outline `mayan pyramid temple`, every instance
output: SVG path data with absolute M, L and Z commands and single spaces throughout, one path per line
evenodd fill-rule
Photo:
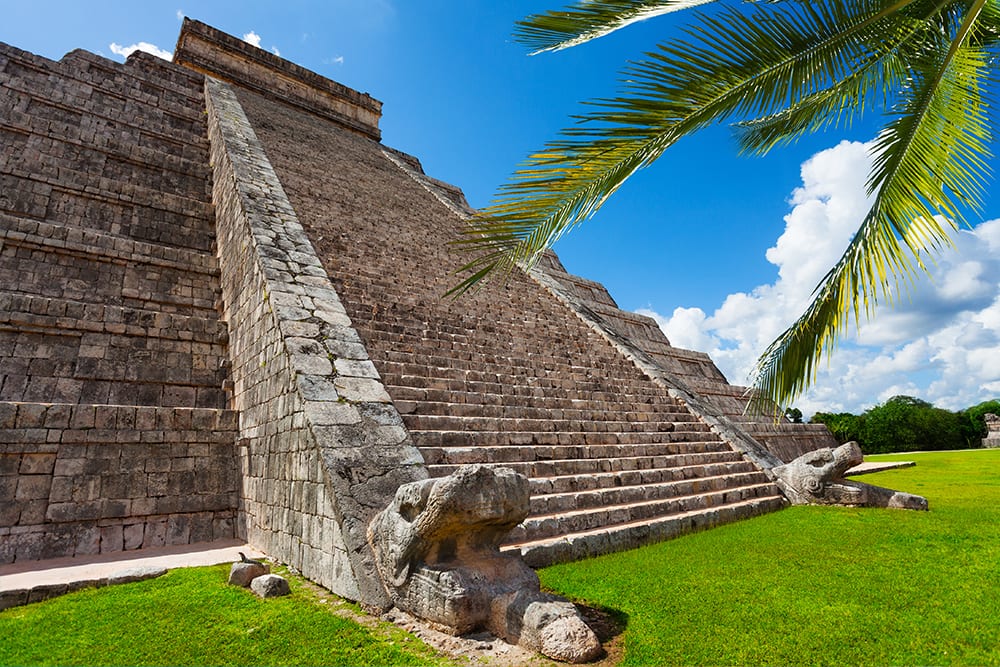
M 479 463 L 524 475 L 530 502 L 509 533 L 496 535 L 502 554 L 520 554 L 531 568 L 616 551 L 780 509 L 793 500 L 772 471 L 802 454 L 837 444 L 822 425 L 776 423 L 745 418 L 745 388 L 730 385 L 706 354 L 673 347 L 651 319 L 619 309 L 602 285 L 567 273 L 552 253 L 535 269 L 456 300 L 445 296 L 465 258 L 447 246 L 472 212 L 459 189 L 423 173 L 420 161 L 380 143 L 381 102 L 196 21 L 185 18 L 172 63 L 137 51 L 124 65 L 80 50 L 53 61 L 0 43 L 0 564 L 239 538 L 346 598 L 377 608 L 392 602 L 373 547 L 382 537 L 373 517 L 393 505 L 405 524 L 429 507 L 431 482 Z M 459 553 L 443 538 L 439 560 Z

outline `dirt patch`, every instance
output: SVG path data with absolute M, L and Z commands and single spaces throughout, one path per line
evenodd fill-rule
M 365 613 L 346 601 L 318 585 L 299 576 L 297 581 L 312 593 L 334 613 L 377 631 L 380 621 L 390 623 L 415 636 L 440 653 L 462 664 L 491 667 L 553 667 L 566 665 L 506 642 L 486 632 L 454 637 L 395 607 L 378 618 Z M 623 618 L 611 611 L 576 603 L 578 611 L 600 640 L 605 652 L 604 656 L 588 664 L 592 667 L 613 667 L 621 662 L 624 652 L 623 632 L 625 623 Z
M 392 623 L 416 636 L 437 650 L 463 663 L 496 667 L 519 667 L 529 665 L 533 667 L 553 667 L 566 664 L 551 660 L 533 652 L 508 643 L 485 632 L 462 636 L 454 636 L 441 632 L 413 616 L 396 608 L 382 615 L 382 620 Z M 620 663 L 623 656 L 623 624 L 614 614 L 592 607 L 576 605 L 582 616 L 601 641 L 605 653 L 602 658 L 587 664 L 596 667 L 612 667 Z

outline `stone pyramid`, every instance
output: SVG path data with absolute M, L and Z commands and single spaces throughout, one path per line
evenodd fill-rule
M 0 44 L 0 563 L 241 537 L 337 593 L 376 607 L 386 602 L 365 536 L 367 525 L 403 483 L 449 474 L 464 463 L 509 467 L 531 478 L 531 515 L 510 534 L 507 545 L 536 566 L 618 550 L 781 508 L 788 503 L 768 471 L 806 451 L 837 444 L 823 426 L 762 423 L 744 417 L 745 389 L 730 385 L 706 354 L 674 348 L 651 319 L 620 310 L 603 286 L 567 273 L 552 253 L 534 270 L 455 301 L 444 296 L 463 258 L 449 248 L 471 212 L 460 190 L 424 174 L 418 160 L 380 143 L 380 102 L 196 21 L 185 19 L 173 64 L 137 52 L 123 65 L 78 50 L 55 62 Z

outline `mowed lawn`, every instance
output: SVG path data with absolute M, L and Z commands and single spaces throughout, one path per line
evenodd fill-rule
M 865 481 L 928 496 L 932 510 L 926 513 L 889 510 L 799 507 L 633 551 L 541 570 L 542 583 L 554 591 L 608 610 L 624 622 L 625 665 L 1000 665 L 1000 449 L 871 457 L 916 460 L 918 467 L 861 477 Z M 370 619 L 364 626 L 341 616 L 351 608 L 335 599 L 322 600 L 298 581 L 291 597 L 268 601 L 225 585 L 226 566 L 174 571 L 159 579 L 78 593 L 0 613 L 0 665 L 363 665 L 444 664 L 414 638 Z
M 1000 449 L 871 456 L 868 460 L 915 460 L 917 467 L 862 476 L 859 480 L 927 496 L 931 510 L 925 513 L 899 510 L 798 507 L 634 551 L 541 570 L 543 584 L 558 593 L 621 613 L 625 623 L 625 665 L 1000 665 Z
M 264 601 L 248 590 L 227 585 L 228 565 L 210 567 L 173 570 L 159 578 L 131 584 L 80 591 L 54 599 L 0 612 L 0 665 L 181 665 L 446 665 L 452 663 L 437 656 L 418 640 L 390 625 L 365 616 L 334 596 L 320 595 L 300 580 L 291 577 L 292 595 Z

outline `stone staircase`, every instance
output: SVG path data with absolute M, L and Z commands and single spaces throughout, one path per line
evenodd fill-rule
M 653 319 L 640 314 L 621 310 L 603 285 L 568 273 L 554 253 L 545 253 L 535 272 L 555 281 L 563 295 L 578 312 L 584 312 L 603 329 L 620 340 L 627 340 L 627 345 L 658 368 L 673 386 L 686 391 L 711 408 L 713 413 L 724 417 L 782 461 L 789 462 L 806 453 L 822 448 L 835 448 L 839 444 L 824 424 L 793 423 L 783 418 L 776 421 L 769 416 L 756 414 L 748 406 L 751 389 L 730 383 L 706 353 L 674 347 Z
M 431 474 L 439 477 L 466 463 L 504 464 L 526 474 L 532 479 L 531 516 L 511 534 L 507 549 L 519 549 L 533 566 L 612 551 L 780 508 L 786 501 L 765 474 L 736 451 L 537 282 L 523 274 L 455 301 L 444 296 L 462 259 L 447 247 L 464 224 L 452 204 L 461 200 L 460 193 L 423 176 L 414 157 L 388 154 L 379 144 L 314 116 L 241 89 L 236 92 L 345 306 Z
M 218 316 L 218 272 L 214 249 L 214 222 L 201 76 L 140 53 L 123 65 L 77 50 L 55 62 L 0 44 L 0 426 L 0 563 L 232 537 L 238 482 L 235 462 L 236 414 L 228 409 L 227 327 Z

